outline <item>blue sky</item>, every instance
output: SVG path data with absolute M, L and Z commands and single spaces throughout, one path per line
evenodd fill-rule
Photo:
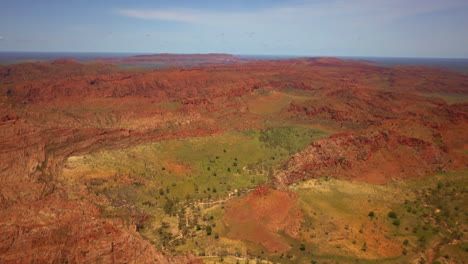
M 0 51 L 109 52 L 160 53 L 209 53 L 218 52 L 238 54 L 297 55 L 322 56 L 383 56 L 414 57 L 468 57 L 468 0 L 296 0 L 283 1 L 277 0 L 247 0 L 233 1 L 211 0 L 84 0 L 80 1 L 64 0 L 0 0 Z

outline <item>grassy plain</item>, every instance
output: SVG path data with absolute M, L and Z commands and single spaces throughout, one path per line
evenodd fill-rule
M 325 132 L 299 127 L 278 127 L 264 130 L 251 130 L 240 132 L 229 132 L 211 136 L 177 140 L 170 140 L 139 145 L 124 149 L 103 151 L 88 155 L 69 158 L 63 171 L 62 179 L 69 183 L 87 186 L 88 190 L 106 198 L 110 202 L 102 206 L 103 213 L 107 216 L 120 218 L 137 224 L 139 231 L 152 242 L 164 249 L 190 252 L 197 248 L 210 248 L 205 240 L 196 245 L 186 239 L 206 232 L 206 226 L 214 223 L 214 219 L 221 220 L 221 213 L 216 208 L 226 200 L 244 193 L 269 180 L 290 155 L 299 151 L 315 140 L 327 136 Z M 215 232 L 222 232 L 220 223 Z M 220 246 L 217 241 L 212 241 L 214 247 Z M 197 229 L 198 224 L 204 225 Z M 215 236 L 214 231 L 210 238 Z
M 463 240 L 467 219 L 467 188 L 466 171 L 452 172 L 442 172 L 429 178 L 404 181 L 394 181 L 384 185 L 375 185 L 364 183 L 323 178 L 296 183 L 289 189 L 297 194 L 297 201 L 302 209 L 304 217 L 298 237 L 293 238 L 282 232 L 277 233 L 286 239 L 291 248 L 286 252 L 271 252 L 262 246 L 248 241 L 231 239 L 228 235 L 231 228 L 223 222 L 224 206 L 231 200 L 240 198 L 248 191 L 265 182 L 291 153 L 295 153 L 313 140 L 325 136 L 322 132 L 295 127 L 283 127 L 260 131 L 233 132 L 207 137 L 165 141 L 70 158 L 63 172 L 63 180 L 84 182 L 92 192 L 106 197 L 111 202 L 103 207 L 104 214 L 137 222 L 140 233 L 159 247 L 173 253 L 191 253 L 199 256 L 209 263 L 269 263 L 408 263 L 419 260 L 448 261 L 462 261 L 467 256 L 468 244 Z M 389 212 L 394 212 L 396 217 L 390 217 Z

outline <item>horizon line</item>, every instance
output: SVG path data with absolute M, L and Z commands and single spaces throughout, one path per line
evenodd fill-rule
M 199 53 L 195 52 L 191 53 L 179 52 L 162 52 L 158 53 L 150 52 L 128 52 L 120 51 L 116 52 L 108 51 L 46 51 L 24 51 L 4 50 L 0 50 L 0 53 L 53 53 L 88 54 L 118 54 L 141 55 L 159 55 L 163 54 L 176 55 L 200 55 L 217 54 L 221 54 L 237 56 L 279 56 L 301 58 L 364 58 L 386 58 L 409 59 L 468 59 L 468 57 L 441 57 L 419 56 L 415 57 L 407 56 L 387 56 L 365 55 L 305 55 L 283 54 L 259 54 L 239 53 L 217 52 L 213 52 Z

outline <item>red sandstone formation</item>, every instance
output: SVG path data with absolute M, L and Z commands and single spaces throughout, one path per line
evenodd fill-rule
M 103 218 L 98 208 L 99 199 L 84 192 L 82 197 L 69 197 L 69 190 L 57 183 L 56 178 L 63 161 L 69 156 L 105 146 L 109 147 L 129 144 L 130 141 L 139 140 L 138 137 L 132 138 L 131 132 L 123 130 L 113 131 L 99 131 L 95 129 L 59 129 L 43 130 L 30 124 L 24 120 L 4 118 L 0 124 L 0 169 L 2 173 L 2 184 L 0 188 L 0 263 L 58 263 L 62 262 L 75 263 L 156 263 L 198 263 L 197 259 L 191 256 L 175 257 L 165 256 L 137 233 L 134 225 L 124 225 L 121 221 Z
M 456 151 L 465 148 L 460 141 L 466 142 L 466 136 L 460 134 L 447 136 L 446 131 L 460 131 L 468 129 L 468 125 L 466 121 L 468 117 L 465 112 L 458 116 L 454 113 L 446 117 L 456 119 L 442 123 L 424 123 L 418 118 L 399 120 L 385 121 L 378 125 L 371 126 L 366 129 L 339 134 L 314 142 L 307 148 L 293 156 L 285 166 L 285 170 L 276 175 L 278 186 L 285 186 L 299 180 L 321 177 L 332 177 L 376 183 L 384 183 L 394 179 L 404 179 L 423 176 L 442 170 L 458 169 L 466 167 L 467 158 Z M 459 143 L 453 143 L 454 139 Z

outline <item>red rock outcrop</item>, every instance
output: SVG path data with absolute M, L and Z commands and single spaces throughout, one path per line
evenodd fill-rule
M 466 157 L 457 153 L 454 149 L 460 149 L 460 147 L 450 143 L 452 139 L 448 136 L 442 137 L 440 128 L 444 127 L 444 131 L 449 127 L 456 129 L 468 129 L 467 116 L 456 122 L 452 122 L 441 125 L 431 124 L 423 124 L 417 119 L 386 121 L 376 126 L 371 126 L 366 129 L 334 135 L 328 138 L 316 141 L 299 153 L 295 154 L 285 165 L 285 169 L 276 176 L 276 185 L 281 188 L 299 180 L 321 177 L 329 177 L 361 181 L 380 184 L 395 179 L 405 179 L 427 175 L 440 170 L 458 169 L 466 166 Z M 458 134 L 459 140 L 466 142 L 466 136 Z
M 2 222 L 0 228 L 0 263 L 7 263 L 200 263 L 193 256 L 176 257 L 167 257 L 157 250 L 147 241 L 143 240 L 136 231 L 118 220 L 113 220 L 102 218 L 96 205 L 87 200 L 70 200 L 64 191 L 54 191 L 53 193 L 35 202 L 19 203 L 11 206 L 6 210 L 0 211 Z
M 124 224 L 119 220 L 102 218 L 98 207 L 99 199 L 86 192 L 80 197 L 70 197 L 70 191 L 55 180 L 63 162 L 68 156 L 93 150 L 104 146 L 111 147 L 123 146 L 132 141 L 140 140 L 145 137 L 133 137 L 131 131 L 125 130 L 109 131 L 69 129 L 55 129 L 45 130 L 19 118 L 2 118 L 0 125 L 0 166 L 2 181 L 0 188 L 0 263 L 7 263 L 138 263 L 199 263 L 199 260 L 191 256 L 174 257 L 166 256 L 141 237 L 135 230 L 135 225 Z

